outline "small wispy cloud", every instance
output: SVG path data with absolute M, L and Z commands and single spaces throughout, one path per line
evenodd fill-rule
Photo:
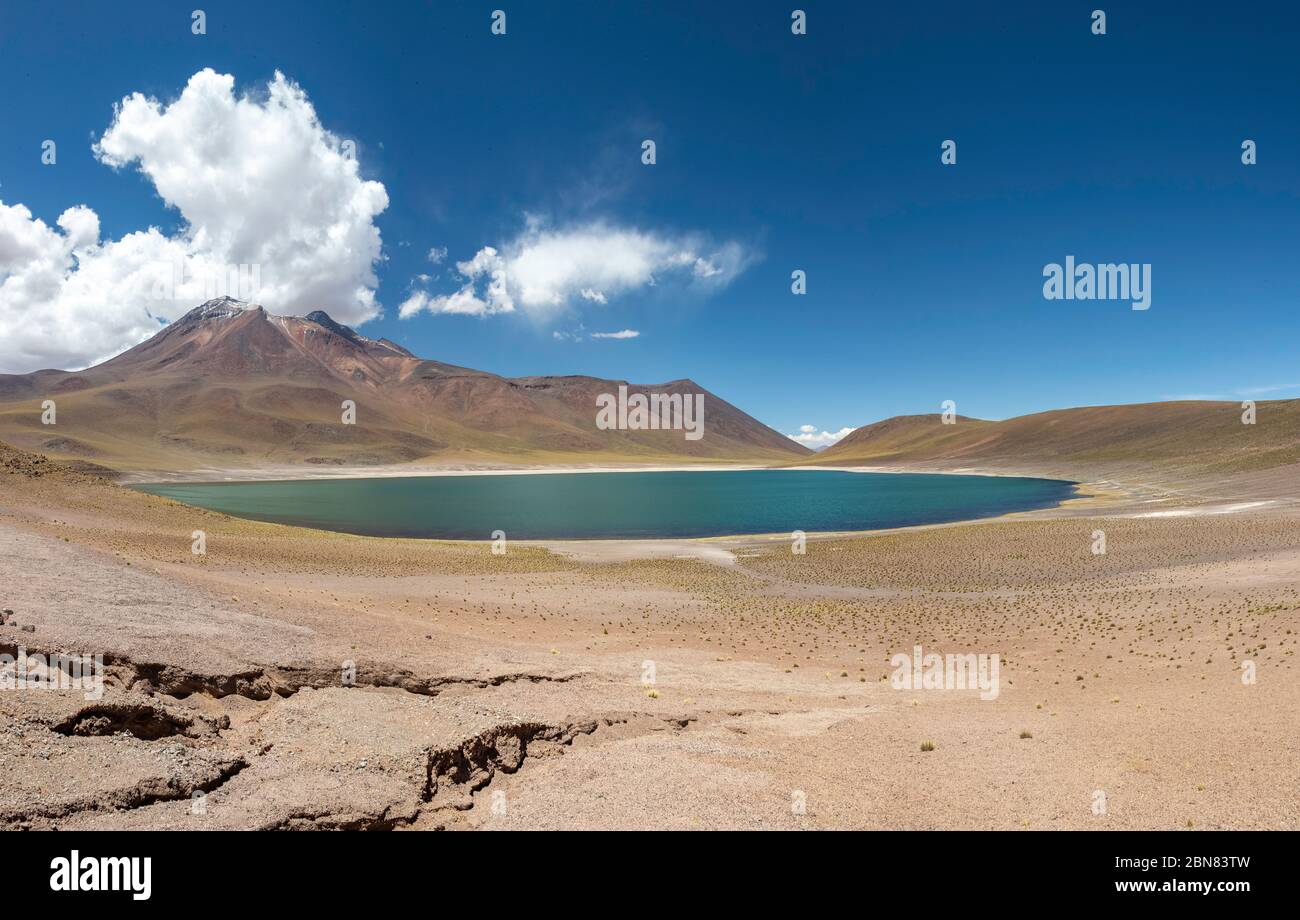
M 1300 383 L 1292 383 L 1290 384 L 1283 384 L 1243 388 L 1237 391 L 1239 394 L 1247 396 L 1258 395 L 1262 395 L 1287 391 L 1300 391 Z
M 597 339 L 609 339 L 620 340 L 636 338 L 640 336 L 639 330 L 626 329 L 615 332 L 597 332 L 591 333 L 591 337 Z

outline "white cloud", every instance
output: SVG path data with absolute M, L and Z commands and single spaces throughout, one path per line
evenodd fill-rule
M 446 247 L 433 247 L 428 252 L 427 257 L 430 262 L 436 265 L 442 263 L 446 258 L 448 251 Z
M 816 426 L 807 424 L 800 426 L 800 434 L 786 435 L 791 439 L 806 446 L 816 449 L 826 447 L 837 442 L 855 430 L 849 426 L 835 432 L 823 431 L 819 432 Z
M 684 285 L 709 290 L 725 286 L 746 268 L 751 258 L 739 244 L 731 242 L 715 247 L 696 236 L 674 237 L 599 222 L 557 230 L 547 229 L 535 215 L 527 215 L 525 230 L 519 237 L 500 248 L 484 246 L 470 260 L 456 263 L 463 282 L 461 288 L 453 294 L 422 294 L 422 299 L 409 298 L 400 315 L 407 318 L 425 309 L 433 313 L 457 312 L 484 315 L 515 312 L 516 306 L 542 319 L 579 299 L 599 304 L 625 293 L 675 279 Z
M 48 366 L 80 367 L 116 353 L 158 331 L 160 319 L 170 321 L 214 294 L 249 295 L 275 313 L 298 314 L 322 308 L 344 323 L 360 323 L 377 315 L 375 264 L 381 257 L 381 238 L 373 220 L 389 205 L 383 184 L 360 179 L 356 161 L 345 154 L 341 140 L 322 127 L 305 92 L 278 72 L 260 96 L 235 96 L 233 77 L 206 69 L 192 76 L 178 98 L 167 104 L 134 93 L 116 105 L 112 122 L 93 150 L 102 162 L 116 168 L 135 166 L 152 182 L 160 198 L 183 217 L 183 229 L 171 237 L 152 227 L 101 242 L 98 215 L 84 204 L 68 209 L 51 228 L 20 204 L 0 205 L 0 370 L 20 372 Z M 237 287 L 239 266 L 245 266 L 243 284 Z
M 577 326 L 567 331 L 557 329 L 552 332 L 552 338 L 558 341 L 579 342 L 586 339 L 623 340 L 638 338 L 640 334 L 639 330 L 628 329 L 612 332 L 597 332 L 587 333 L 584 324 L 580 323 Z
M 416 291 L 400 304 L 398 308 L 399 317 L 405 319 L 417 314 L 422 310 L 426 308 L 428 301 L 428 295 L 420 291 Z
M 1264 386 L 1257 386 L 1242 388 L 1237 391 L 1240 395 L 1249 396 L 1263 395 L 1286 391 L 1300 390 L 1300 384 L 1294 383 L 1289 384 L 1279 384 Z

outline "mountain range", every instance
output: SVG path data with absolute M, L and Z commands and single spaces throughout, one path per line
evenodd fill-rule
M 0 437 L 18 446 L 117 468 L 157 470 L 305 464 L 327 466 L 409 463 L 535 463 L 695 461 L 785 462 L 812 453 L 688 379 L 647 386 L 584 376 L 507 377 L 417 357 L 392 341 L 365 337 L 318 311 L 301 318 L 272 315 L 257 305 L 221 298 L 202 304 L 139 345 L 99 365 L 77 372 L 44 370 L 22 375 L 0 375 Z M 704 437 L 691 441 L 679 430 L 602 430 L 596 426 L 596 398 L 617 392 L 621 385 L 630 393 L 704 394 Z M 41 405 L 46 399 L 55 401 L 55 425 L 43 425 Z M 345 399 L 355 403 L 355 424 L 343 424 Z
M 508 377 L 417 357 L 391 340 L 367 338 L 318 311 L 301 318 L 272 315 L 257 305 L 221 298 L 202 304 L 146 341 L 102 364 L 77 372 L 46 370 L 20 375 L 0 375 L 0 440 L 67 460 L 138 472 L 300 466 L 320 468 L 390 464 L 468 465 L 729 462 L 776 466 L 817 465 L 996 471 L 1077 479 L 1211 480 L 1268 473 L 1271 485 L 1300 484 L 1300 399 L 1255 403 L 1252 424 L 1243 423 L 1245 410 L 1239 402 L 1185 401 L 1062 409 L 997 421 L 958 416 L 946 425 L 939 415 L 900 416 L 861 426 L 837 443 L 816 454 L 685 378 L 650 386 L 584 376 Z M 628 394 L 704 394 L 703 438 L 691 440 L 680 430 L 602 430 L 596 423 L 598 398 L 624 387 Z M 56 424 L 42 425 L 42 403 L 55 401 Z M 344 402 L 355 403 L 355 424 L 343 424 Z

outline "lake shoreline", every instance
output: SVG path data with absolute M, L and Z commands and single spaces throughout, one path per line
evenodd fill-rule
M 525 476 L 508 476 L 494 482 L 480 477 L 392 477 L 139 484 L 127 488 L 209 510 L 264 522 L 372 537 L 476 542 L 507 533 L 512 542 L 670 541 L 794 539 L 793 535 L 855 534 L 976 520 L 1054 509 L 1079 498 L 1078 483 L 1057 479 L 921 473 L 891 477 L 877 473 L 803 468 L 730 470 L 730 477 L 701 476 L 702 471 L 640 471 L 640 476 L 591 475 L 591 471 L 570 472 L 543 485 Z
M 476 476 L 541 475 L 588 473 L 717 472 L 759 471 L 801 471 L 933 475 L 948 475 L 1042 479 L 1084 485 L 1078 481 L 1055 476 L 1040 476 L 981 468 L 935 469 L 864 466 L 720 464 L 581 465 L 576 464 L 510 467 L 444 466 L 411 467 L 388 465 L 369 467 L 346 467 L 320 470 L 298 467 L 280 467 L 213 469 L 168 472 L 150 471 L 130 471 L 121 473 L 116 479 L 120 484 L 130 486 L 150 485 L 213 484 L 228 482 L 288 482 L 334 480 Z

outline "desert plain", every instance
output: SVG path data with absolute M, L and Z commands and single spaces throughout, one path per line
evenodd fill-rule
M 1295 466 L 1200 481 L 1076 470 L 1080 497 L 1055 509 L 968 523 L 859 534 L 811 535 L 801 556 L 787 535 L 703 540 L 515 543 L 494 555 L 490 543 L 368 538 L 240 520 L 136 492 L 105 476 L 7 446 L 0 455 L 0 654 L 103 654 L 104 694 L 33 688 L 0 696 L 0 827 L 11 829 L 577 829 L 590 828 L 887 829 L 1294 828 L 1300 825 L 1300 678 L 1294 653 L 1300 627 L 1300 513 Z M 999 692 L 896 688 L 890 658 L 920 645 L 926 653 L 999 655 Z M 206 553 L 193 553 L 194 531 L 205 533 Z

